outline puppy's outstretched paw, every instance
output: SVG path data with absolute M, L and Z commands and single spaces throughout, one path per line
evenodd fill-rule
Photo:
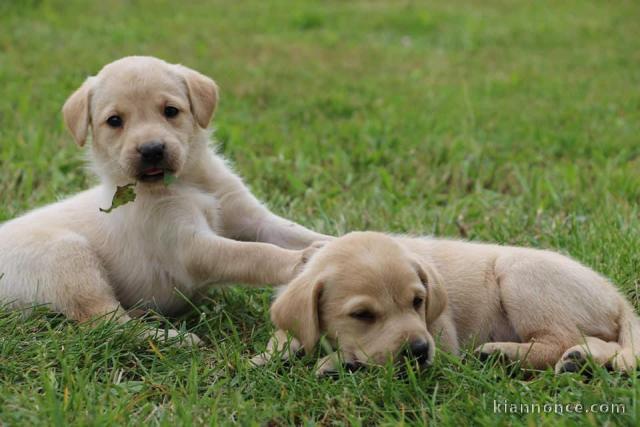
M 301 260 L 302 264 L 306 264 L 315 254 L 329 242 L 327 241 L 317 241 L 314 242 L 302 251 L 302 255 Z
M 190 333 L 182 333 L 178 332 L 178 334 L 175 338 L 179 346 L 184 347 L 200 347 L 204 345 L 204 343 L 201 338 L 199 338 L 196 334 Z
M 273 355 L 267 352 L 263 352 L 251 358 L 249 362 L 250 362 L 250 367 L 261 367 L 265 365 L 271 360 Z
M 277 330 L 270 339 L 267 345 L 266 351 L 251 358 L 250 362 L 253 367 L 258 367 L 266 365 L 271 360 L 275 357 L 279 357 L 282 361 L 287 361 L 303 352 L 301 343 L 295 338 L 289 336 L 284 330 Z
M 192 333 L 183 332 L 173 329 L 166 329 L 152 328 L 145 331 L 143 337 L 152 339 L 156 341 L 171 344 L 175 344 L 181 347 L 197 347 L 203 345 L 203 341 L 196 335 Z
M 295 265 L 293 269 L 293 275 L 296 276 L 301 273 L 304 269 L 306 265 L 317 252 L 324 246 L 329 242 L 326 241 L 318 241 L 313 243 L 306 248 L 298 251 L 299 255 L 298 261 Z
M 315 369 L 315 373 L 317 377 L 336 377 L 338 369 L 337 357 L 334 353 L 319 360 L 316 365 Z
M 328 355 L 318 361 L 315 368 L 315 373 L 317 377 L 326 377 L 335 378 L 339 377 L 339 370 L 341 366 L 345 371 L 353 373 L 363 368 L 363 364 L 350 358 L 346 359 L 340 354 L 336 352 Z

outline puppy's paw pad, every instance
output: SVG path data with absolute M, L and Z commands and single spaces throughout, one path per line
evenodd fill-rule
M 584 364 L 579 363 L 574 359 L 568 359 L 559 362 L 555 367 L 555 371 L 557 374 L 566 373 L 576 373 L 580 372 L 584 365 Z
M 491 360 L 496 360 L 500 362 L 504 362 L 508 361 L 507 356 L 498 348 L 489 345 L 485 345 L 479 347 L 474 350 L 474 354 L 479 361 L 485 363 Z
M 564 360 L 586 360 L 586 354 L 585 354 L 579 350 L 574 350 L 565 354 L 562 358 Z
M 555 373 L 558 374 L 570 372 L 571 373 L 581 372 L 588 362 L 588 354 L 585 348 L 577 346 L 569 349 L 564 352 L 560 359 L 556 364 L 554 368 Z
M 492 360 L 494 360 L 500 363 L 508 362 L 510 360 L 501 352 L 497 350 L 491 352 L 487 352 L 483 351 L 483 352 L 476 353 L 476 356 L 480 362 L 486 363 Z

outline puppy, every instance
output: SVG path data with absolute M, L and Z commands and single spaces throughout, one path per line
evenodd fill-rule
M 427 365 L 432 361 L 435 349 L 434 335 L 444 351 L 458 354 L 460 347 L 475 345 L 477 353 L 484 358 L 496 352 L 512 361 L 520 361 L 526 366 L 538 369 L 555 366 L 556 372 L 579 370 L 589 354 L 597 363 L 625 371 L 634 370 L 640 351 L 640 323 L 631 306 L 606 279 L 570 258 L 549 251 L 430 238 L 393 237 L 375 232 L 355 232 L 328 243 L 313 256 L 302 272 L 274 302 L 271 311 L 272 322 L 280 329 L 270 343 L 267 352 L 253 359 L 255 364 L 261 364 L 290 344 L 291 350 L 314 349 L 322 335 L 337 352 L 320 361 L 317 373 L 322 374 L 334 371 L 339 360 L 351 369 L 365 363 L 378 363 L 408 355 L 416 358 L 420 364 Z M 289 332 L 296 338 L 288 344 L 285 331 Z
M 297 267 L 304 261 L 304 249 L 315 241 L 328 238 L 273 214 L 254 197 L 240 179 L 211 147 L 207 128 L 218 101 L 218 89 L 213 80 L 191 69 L 150 57 L 127 57 L 106 65 L 95 77 L 89 77 L 63 106 L 64 119 L 78 145 L 83 147 L 90 133 L 92 138 L 90 159 L 101 185 L 57 203 L 33 211 L 0 226 L 0 302 L 18 309 L 46 303 L 51 309 L 81 322 L 113 312 L 120 321 L 130 320 L 124 309 L 135 306 L 149 307 L 167 315 L 181 311 L 187 306 L 184 297 L 195 297 L 210 284 L 236 282 L 259 285 L 285 283 L 291 280 Z M 136 200 L 106 213 L 99 210 L 110 206 L 116 187 L 135 183 Z M 177 179 L 169 185 L 163 183 L 168 173 Z M 198 342 L 197 336 L 187 336 L 189 342 Z M 176 336 L 176 331 L 167 331 L 168 336 Z

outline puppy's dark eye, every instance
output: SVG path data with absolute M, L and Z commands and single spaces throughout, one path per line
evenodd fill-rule
M 170 118 L 176 117 L 179 113 L 179 111 L 176 107 L 170 106 L 166 106 L 164 110 L 164 113 L 165 117 Z
M 413 307 L 417 310 L 421 308 L 423 304 L 424 301 L 423 298 L 419 297 L 415 297 L 413 300 Z
M 366 310 L 359 310 L 354 312 L 350 314 L 350 318 L 351 317 L 358 320 L 366 322 L 374 322 L 376 318 L 375 314 L 374 313 L 370 311 L 365 309 Z
M 115 128 L 119 128 L 123 126 L 123 121 L 121 117 L 117 115 L 113 115 L 108 118 L 106 122 L 110 127 Z

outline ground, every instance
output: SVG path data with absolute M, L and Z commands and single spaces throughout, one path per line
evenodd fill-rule
M 640 3 L 631 1 L 504 2 L 334 1 L 116 1 L 103 2 L 24 0 L 0 4 L 0 222 L 90 186 L 95 180 L 83 166 L 83 150 L 75 146 L 62 124 L 60 109 L 67 96 L 89 75 L 111 60 L 130 54 L 148 54 L 185 64 L 215 78 L 221 88 L 221 104 L 214 121 L 220 148 L 251 187 L 274 211 L 322 232 L 338 234 L 351 230 L 370 229 L 454 237 L 557 249 L 607 275 L 638 308 L 640 276 L 640 48 Z M 577 374 L 555 376 L 549 371 L 526 374 L 496 363 L 483 364 L 472 357 L 457 359 L 440 353 L 431 369 L 401 377 L 388 367 L 318 381 L 312 373 L 313 357 L 256 370 L 246 366 L 246 358 L 263 348 L 272 329 L 267 318 L 271 290 L 234 287 L 215 291 L 190 314 L 170 321 L 205 338 L 205 348 L 191 350 L 135 340 L 138 325 L 87 328 L 41 310 L 24 319 L 17 313 L 0 309 L 0 425 L 77 425 L 286 424 L 527 424 L 639 424 L 638 380 L 597 369 L 589 379 Z M 504 404 L 552 404 L 556 413 L 505 413 Z M 556 404 L 583 404 L 587 413 L 559 413 Z M 594 413 L 590 404 L 610 405 Z

